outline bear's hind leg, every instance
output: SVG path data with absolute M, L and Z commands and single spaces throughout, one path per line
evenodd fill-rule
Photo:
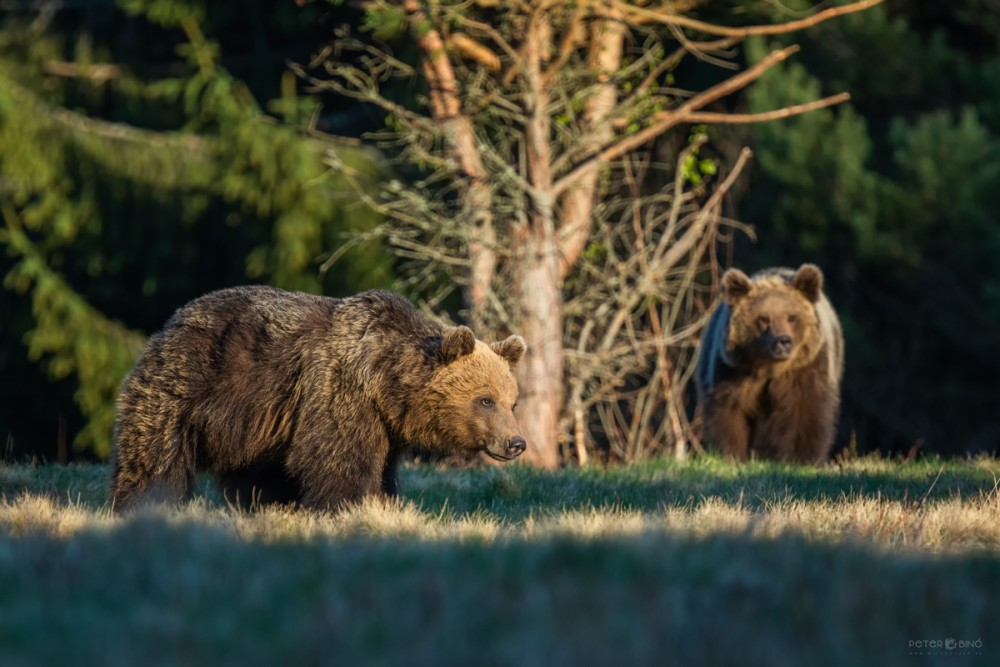
M 110 501 L 113 512 L 124 512 L 148 503 L 175 503 L 190 497 L 193 486 L 196 469 L 195 452 L 189 440 L 185 438 L 175 429 L 165 445 L 158 449 L 156 442 L 125 441 L 119 435 L 110 491 Z

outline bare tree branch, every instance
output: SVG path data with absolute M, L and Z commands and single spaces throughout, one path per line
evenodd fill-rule
M 719 124 L 752 124 L 766 122 L 785 118 L 840 104 L 850 100 L 850 94 L 845 92 L 806 103 L 789 106 L 766 112 L 747 114 L 733 113 L 694 112 L 687 115 L 685 122 L 692 123 Z
M 495 72 L 501 70 L 501 64 L 500 57 L 490 49 L 468 36 L 457 32 L 450 35 L 446 43 L 448 47 L 459 52 L 467 58 L 476 61 L 489 70 Z
M 653 116 L 653 124 L 612 144 L 593 154 L 584 160 L 556 182 L 553 190 L 558 195 L 575 183 L 581 175 L 595 169 L 601 164 L 617 158 L 629 151 L 646 144 L 678 124 L 686 122 L 692 113 L 717 100 L 743 88 L 759 78 L 768 70 L 797 52 L 800 47 L 793 45 L 771 53 L 754 66 L 698 94 L 674 109 L 661 112 Z
M 516 61 L 520 57 L 516 50 L 508 41 L 504 39 L 494 27 L 488 24 L 473 20 L 459 13 L 455 13 L 454 16 L 458 24 L 468 29 L 477 31 L 486 35 L 498 46 L 505 52 L 512 61 Z
M 616 2 L 616 7 L 624 16 L 638 23 L 657 23 L 691 29 L 707 34 L 728 37 L 735 37 L 743 39 L 754 36 L 778 35 L 801 31 L 833 18 L 865 10 L 884 2 L 884 0 L 863 0 L 850 4 L 830 8 L 804 18 L 779 24 L 738 27 L 720 26 L 677 14 L 672 5 L 657 9 L 648 9 L 623 2 Z
M 662 258 L 662 263 L 669 267 L 674 265 L 689 252 L 710 220 L 709 216 L 717 215 L 722 198 L 730 189 L 752 154 L 751 150 L 745 147 L 741 151 L 736 163 L 731 171 L 705 204 L 697 221 L 677 242 L 672 244 Z

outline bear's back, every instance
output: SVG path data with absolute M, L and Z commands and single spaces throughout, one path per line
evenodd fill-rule
M 166 324 L 164 331 L 182 328 L 200 332 L 207 335 L 223 336 L 237 328 L 270 339 L 280 339 L 300 331 L 304 328 L 322 328 L 327 326 L 334 311 L 340 305 L 341 300 L 298 292 L 293 292 L 267 286 L 242 286 L 218 290 L 195 299 L 178 309 Z

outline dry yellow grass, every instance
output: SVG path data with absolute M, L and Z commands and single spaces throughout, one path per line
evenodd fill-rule
M 555 536 L 602 540 L 653 532 L 695 537 L 719 534 L 749 538 L 775 538 L 792 535 L 815 541 L 838 542 L 850 540 L 887 548 L 929 552 L 1000 551 L 1000 488 L 986 486 L 968 497 L 920 498 L 861 495 L 806 500 L 786 497 L 775 500 L 757 498 L 750 504 L 745 495 L 729 500 L 714 496 L 692 499 L 681 505 L 660 503 L 646 510 L 610 506 L 562 509 L 531 502 L 530 512 L 514 520 L 492 512 L 455 513 L 445 504 L 440 509 L 426 510 L 412 500 L 387 501 L 375 498 L 333 515 L 304 512 L 278 507 L 245 514 L 223 503 L 213 504 L 201 499 L 177 508 L 156 508 L 149 510 L 172 523 L 200 524 L 229 532 L 241 539 L 268 542 L 289 540 L 385 538 L 424 541 L 474 541 L 480 543 L 514 540 L 530 541 Z M 33 532 L 68 540 L 81 531 L 112 530 L 129 519 L 111 515 L 105 507 L 91 508 L 79 501 L 47 493 L 24 492 L 0 501 L 0 527 L 11 537 Z
M 1000 641 L 990 632 L 1000 614 L 1000 465 L 991 460 L 909 463 L 868 458 L 818 470 L 756 464 L 738 468 L 711 458 L 686 463 L 654 462 L 638 467 L 541 472 L 520 467 L 462 471 L 410 466 L 403 470 L 400 501 L 369 501 L 333 515 L 274 508 L 247 514 L 233 509 L 209 488 L 193 502 L 123 517 L 111 516 L 104 502 L 104 467 L 0 468 L 0 656 L 2 665 L 455 664 L 603 665 L 619 664 L 722 664 L 759 665 L 842 664 L 998 664 Z M 980 640 L 975 650 L 926 649 L 915 641 Z

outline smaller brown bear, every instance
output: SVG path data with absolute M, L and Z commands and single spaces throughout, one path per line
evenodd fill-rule
M 722 277 L 722 297 L 704 332 L 696 372 L 696 383 L 704 426 L 704 441 L 742 462 L 751 456 L 805 464 L 822 462 L 829 454 L 835 434 L 844 356 L 843 336 L 837 315 L 822 290 L 824 276 L 817 266 L 805 263 L 796 270 L 785 268 L 765 269 L 749 277 L 738 269 L 730 269 Z
M 404 298 L 377 289 L 339 300 L 255 285 L 211 292 L 179 309 L 161 332 L 154 335 L 123 385 L 118 402 L 110 502 L 118 512 L 149 500 L 172 501 L 189 497 L 199 469 L 214 473 L 230 500 L 246 505 L 271 502 L 294 503 L 317 509 L 332 509 L 372 494 L 395 495 L 397 458 L 410 444 L 446 453 L 483 451 L 500 461 L 516 458 L 527 447 L 512 412 L 518 393 L 512 369 L 526 351 L 523 339 L 518 335 L 490 345 L 476 339 L 467 326 L 445 327 L 423 318 Z

